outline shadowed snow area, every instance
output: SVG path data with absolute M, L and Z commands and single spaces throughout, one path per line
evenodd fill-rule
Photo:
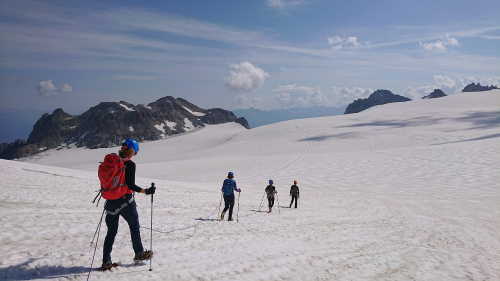
M 458 94 L 441 98 L 383 105 L 356 114 L 288 121 L 248 130 L 235 123 L 212 126 L 176 137 L 141 144 L 140 153 L 136 156 L 138 185 L 146 187 L 154 181 L 158 188 L 155 196 L 153 272 L 146 266 L 131 266 L 133 253 L 127 224 L 122 219 L 112 254 L 114 260 L 126 265 L 111 272 L 93 272 L 90 280 L 492 280 L 500 280 L 500 89 L 486 92 Z M 107 152 L 115 152 L 117 148 L 91 150 L 87 149 L 52 150 L 22 161 L 0 160 L 0 207 L 1 241 L 0 280 L 86 280 L 93 248 L 89 246 L 102 211 L 102 204 L 97 208 L 90 203 L 98 189 L 97 166 Z M 221 184 L 228 170 L 234 171 L 238 185 L 243 190 L 239 203 L 239 222 L 217 222 Z M 273 179 L 277 188 L 280 208 L 269 214 L 258 210 L 268 178 Z M 136 197 L 141 222 L 143 243 L 148 249 L 150 198 L 138 193 Z M 301 193 L 298 209 L 289 209 L 289 188 L 294 179 L 298 180 Z M 101 265 L 102 243 L 106 228 L 103 224 L 95 264 Z

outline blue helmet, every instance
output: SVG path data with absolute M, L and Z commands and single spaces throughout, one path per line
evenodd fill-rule
M 230 171 L 229 173 L 228 171 L 228 176 L 226 177 L 230 178 L 233 178 L 234 177 L 234 173 Z
M 122 144 L 122 146 L 125 146 L 130 149 L 130 148 L 134 150 L 136 154 L 139 150 L 139 144 L 136 140 L 131 138 L 127 138 Z
M 273 180 L 271 178 L 269 181 L 270 186 L 271 185 L 273 184 Z

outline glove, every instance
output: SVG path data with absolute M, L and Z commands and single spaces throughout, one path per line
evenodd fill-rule
M 237 188 L 239 189 L 236 189 L 237 192 L 241 192 L 241 189 Z
M 155 193 L 156 188 L 157 187 L 153 186 L 152 187 L 145 189 L 144 192 L 146 195 L 150 195 Z

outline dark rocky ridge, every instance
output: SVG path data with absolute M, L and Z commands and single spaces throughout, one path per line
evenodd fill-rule
M 442 97 L 447 96 L 441 89 L 433 89 L 435 90 L 431 93 L 421 98 L 424 99 L 429 99 L 438 98 Z
M 65 147 L 71 144 L 79 147 L 96 148 L 118 146 L 124 138 L 131 137 L 141 141 L 148 140 L 157 140 L 167 136 L 182 133 L 205 126 L 205 124 L 218 124 L 230 122 L 236 122 L 249 129 L 247 121 L 243 118 L 238 118 L 230 111 L 218 108 L 208 109 L 203 109 L 183 99 L 167 96 L 147 105 L 134 105 L 124 101 L 116 102 L 102 102 L 80 115 L 74 116 L 69 114 L 58 108 L 51 114 L 46 113 L 36 122 L 27 141 L 19 140 L 12 143 L 0 144 L 0 158 L 11 159 L 29 156 L 48 149 Z
M 363 99 L 358 99 L 348 105 L 344 113 L 345 114 L 357 113 L 377 105 L 381 105 L 389 103 L 410 101 L 410 99 L 403 96 L 397 95 L 388 90 L 377 90 L 368 97 L 369 98 Z
M 489 86 L 483 86 L 479 83 L 472 83 L 466 86 L 465 86 L 462 92 L 474 92 L 487 91 L 495 89 L 498 89 L 498 87 L 493 85 Z

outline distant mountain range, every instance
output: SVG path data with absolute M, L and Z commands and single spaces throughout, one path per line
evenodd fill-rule
M 266 110 L 262 110 L 253 108 L 243 109 L 236 109 L 232 111 L 238 116 L 243 117 L 248 121 L 249 125 L 253 128 L 274 123 L 288 120 L 318 117 L 337 115 L 343 114 L 344 107 L 310 107 L 306 108 L 294 108 L 286 109 Z
M 495 89 L 498 89 L 498 87 L 493 85 L 489 86 L 483 86 L 479 83 L 472 83 L 466 86 L 465 86 L 462 92 L 474 92 L 487 91 Z
M 245 118 L 239 118 L 230 111 L 218 108 L 208 109 L 203 109 L 183 99 L 167 96 L 147 105 L 134 105 L 124 101 L 116 102 L 103 102 L 91 108 L 82 114 L 74 116 L 64 112 L 62 108 L 57 109 L 51 114 L 46 113 L 36 122 L 27 140 L 19 140 L 12 143 L 0 143 L 0 158 L 10 159 L 28 156 L 50 149 L 67 147 L 71 146 L 93 148 L 109 147 L 119 145 L 122 140 L 129 137 L 141 140 L 157 140 L 167 136 L 186 132 L 202 127 L 206 124 L 219 124 L 229 122 L 236 122 L 246 128 L 250 128 Z
M 103 102 L 91 108 L 82 114 L 73 116 L 65 112 L 61 108 L 57 109 L 51 114 L 45 113 L 35 124 L 27 140 L 18 140 L 13 143 L 0 143 L 0 158 L 11 159 L 29 156 L 50 149 L 57 149 L 71 146 L 93 148 L 109 147 L 119 145 L 124 138 L 131 137 L 140 140 L 157 140 L 167 136 L 187 132 L 202 127 L 206 124 L 219 124 L 229 122 L 235 122 L 241 124 L 244 128 L 256 127 L 287 120 L 337 115 L 357 113 L 374 106 L 390 103 L 410 101 L 407 97 L 397 95 L 388 90 L 379 89 L 372 93 L 368 98 L 356 100 L 348 105 L 346 109 L 333 107 L 318 107 L 272 110 L 266 111 L 253 108 L 247 109 L 238 109 L 233 112 L 218 108 L 204 109 L 193 104 L 184 99 L 167 96 L 147 105 L 134 105 L 124 101 L 116 102 Z M 478 83 L 471 83 L 464 88 L 462 92 L 474 92 L 498 89 L 497 86 L 483 86 Z M 439 98 L 447 95 L 441 90 L 436 88 L 433 92 L 423 97 L 423 99 Z M 31 115 L 26 113 L 27 121 Z M 11 127 L 7 124 L 1 128 Z
M 412 100 L 400 95 L 395 94 L 388 90 L 379 89 L 372 93 L 368 98 L 362 99 L 358 99 L 348 105 L 346 109 L 344 114 L 348 114 L 357 113 L 367 109 L 374 106 L 381 105 L 389 103 L 398 102 L 404 102 Z M 466 86 L 465 86 L 462 92 L 475 92 L 486 91 L 494 89 L 498 89 L 498 87 L 493 85 L 489 86 L 483 86 L 479 83 L 472 83 Z M 440 89 L 434 89 L 434 91 L 421 98 L 424 99 L 428 99 L 439 98 L 447 95 Z

